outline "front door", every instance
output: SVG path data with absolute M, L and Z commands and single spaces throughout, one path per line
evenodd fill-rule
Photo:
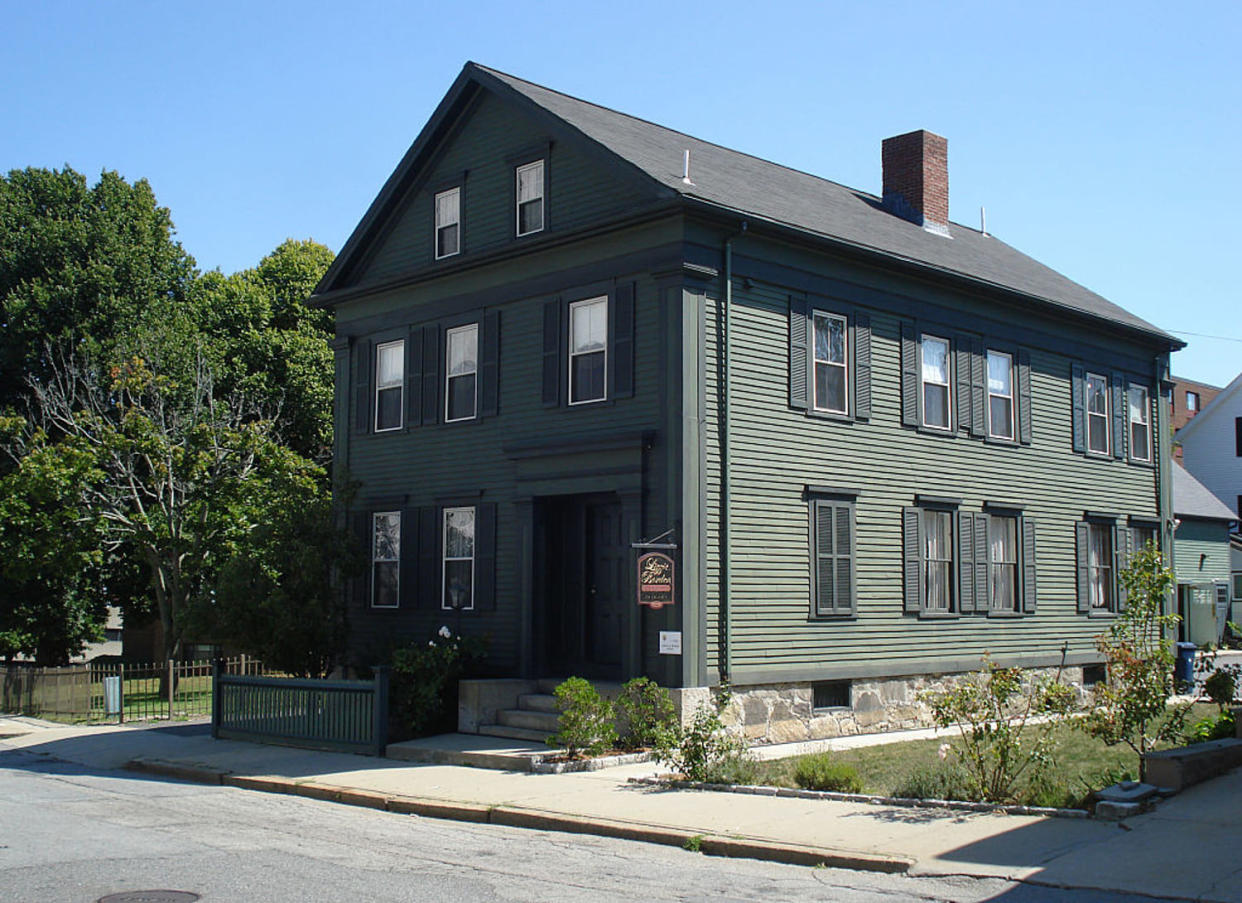
M 536 630 L 542 641 L 543 654 L 541 668 L 546 677 L 575 675 L 604 680 L 620 679 L 622 671 L 623 637 L 626 629 L 625 578 L 629 550 L 624 538 L 621 504 L 614 495 L 561 497 L 547 500 L 542 506 L 543 546 L 540 564 L 542 575 L 542 610 L 537 613 Z

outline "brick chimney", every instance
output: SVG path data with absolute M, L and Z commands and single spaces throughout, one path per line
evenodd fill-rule
M 948 237 L 948 211 L 947 139 L 925 130 L 919 130 L 882 140 L 883 206 L 891 212 L 923 227 L 927 230 Z

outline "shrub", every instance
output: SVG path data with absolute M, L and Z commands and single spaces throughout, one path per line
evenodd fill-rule
M 637 677 L 626 683 L 615 703 L 616 712 L 622 727 L 620 742 L 622 748 L 631 750 L 654 747 L 662 733 L 667 732 L 675 722 L 676 712 L 668 691 L 646 677 Z
M 1074 700 L 1072 689 L 1055 678 L 1028 675 L 1016 668 L 1000 668 L 985 657 L 984 668 L 951 688 L 923 695 L 923 699 L 931 706 L 935 722 L 940 728 L 956 726 L 961 734 L 957 743 L 942 747 L 942 756 L 951 752 L 965 771 L 969 801 L 1008 802 L 1015 800 L 1019 780 L 1035 783 L 1052 764 L 1053 730 L 1057 721 L 1071 710 Z M 1045 718 L 1039 725 L 1028 724 L 1035 715 Z
M 738 778 L 753 779 L 754 765 L 744 740 L 728 733 L 720 716 L 731 696 L 725 688 L 707 705 L 699 705 L 687 727 L 676 722 L 660 733 L 656 747 L 657 760 L 675 769 L 690 781 L 714 783 L 744 782 Z
M 396 732 L 415 737 L 456 730 L 458 680 L 484 658 L 487 642 L 481 639 L 456 635 L 443 626 L 434 637 L 425 643 L 416 643 L 393 652 L 390 688 L 390 716 Z
M 568 757 L 577 758 L 584 754 L 597 755 L 616 745 L 616 734 L 613 705 L 601 696 L 590 682 L 582 678 L 571 677 L 555 688 L 554 693 L 560 713 L 558 731 L 549 738 L 549 743 L 563 748 Z
M 827 751 L 802 757 L 795 762 L 794 780 L 800 788 L 811 790 L 850 793 L 859 793 L 862 789 L 862 782 L 855 768 L 847 764 L 834 762 Z
M 1223 710 L 1233 702 L 1236 693 L 1237 681 L 1236 666 L 1225 666 L 1214 669 L 1204 682 L 1204 691 L 1210 700 Z
M 942 763 L 930 767 L 924 766 L 914 769 L 894 788 L 893 793 L 895 797 L 915 799 L 968 800 L 971 794 L 969 777 L 958 763 Z
M 1216 715 L 1207 717 L 1195 722 L 1185 731 L 1184 738 L 1186 743 L 1191 744 L 1206 742 L 1235 737 L 1235 718 L 1231 712 L 1222 712 Z

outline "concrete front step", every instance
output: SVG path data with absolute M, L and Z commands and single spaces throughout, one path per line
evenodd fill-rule
M 623 684 L 613 681 L 588 680 L 602 697 L 615 699 L 620 693 Z M 565 678 L 542 678 L 537 681 L 538 693 L 551 695 L 560 684 L 564 682 Z
M 534 763 L 550 752 L 542 737 L 531 738 L 495 738 L 475 735 L 449 734 L 388 745 L 387 755 L 390 759 L 435 764 L 462 765 L 508 771 L 531 771 Z M 525 739 L 525 742 L 514 742 L 515 739 Z
M 497 722 L 502 726 L 542 731 L 546 734 L 555 732 L 559 727 L 559 718 L 558 714 L 542 711 L 534 711 L 523 709 L 508 709 L 497 712 Z
M 523 710 L 543 712 L 555 714 L 559 713 L 555 697 L 550 694 L 522 694 L 518 698 L 518 708 Z
M 534 743 L 546 743 L 550 732 L 519 727 L 509 726 L 498 724 L 481 724 L 478 729 L 478 734 L 487 736 L 528 741 Z

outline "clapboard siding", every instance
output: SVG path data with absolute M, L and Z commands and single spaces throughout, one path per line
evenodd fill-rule
M 1066 642 L 1071 652 L 1089 652 L 1102 624 L 1076 612 L 1074 524 L 1087 509 L 1148 518 L 1157 517 L 1155 471 L 1113 460 L 1093 461 L 1072 452 L 1069 381 L 1072 358 L 1049 347 L 1031 347 L 1033 438 L 1030 446 L 1002 446 L 969 437 L 929 435 L 901 426 L 900 317 L 878 306 L 865 308 L 872 320 L 872 418 L 866 422 L 843 423 L 810 417 L 790 407 L 788 385 L 788 287 L 743 278 L 737 274 L 732 313 L 731 595 L 731 664 L 733 671 L 787 669 L 789 673 L 889 663 L 898 671 L 902 662 L 979 655 L 1057 654 Z M 914 504 L 917 493 L 962 498 L 961 511 L 981 511 L 984 501 L 1018 503 L 1037 524 L 1038 608 L 1034 615 L 1009 620 L 970 614 L 953 620 L 924 620 L 902 613 L 902 507 Z M 807 507 L 802 491 L 807 484 L 861 488 L 857 504 L 857 617 L 847 620 L 811 620 Z M 719 300 L 709 298 L 707 320 L 707 551 L 708 663 L 719 667 L 720 530 L 719 359 L 722 341 Z M 1131 373 L 1144 351 L 1079 332 L 1077 339 L 1101 347 L 1099 359 L 1086 362 L 1107 372 L 1123 366 Z M 971 304 L 964 296 L 956 311 L 928 304 L 921 316 L 950 322 Z M 867 282 L 872 275 L 836 268 L 824 257 L 822 273 Z M 904 285 L 904 297 L 918 297 L 919 286 Z
M 1174 559 L 1174 569 L 1179 583 L 1228 582 L 1231 574 L 1229 535 L 1228 524 L 1222 522 L 1182 518 L 1175 532 Z
M 434 264 L 434 194 L 460 183 L 462 254 L 451 259 L 456 262 L 522 239 L 515 239 L 515 153 L 549 145 L 551 135 L 527 113 L 485 91 L 463 114 L 462 120 L 423 178 L 418 180 L 359 275 L 359 284 L 374 283 Z M 570 231 L 620 214 L 651 190 L 642 188 L 635 178 L 625 178 L 611 170 L 605 173 L 599 159 L 572 142 L 553 141 L 547 157 L 546 231 Z

